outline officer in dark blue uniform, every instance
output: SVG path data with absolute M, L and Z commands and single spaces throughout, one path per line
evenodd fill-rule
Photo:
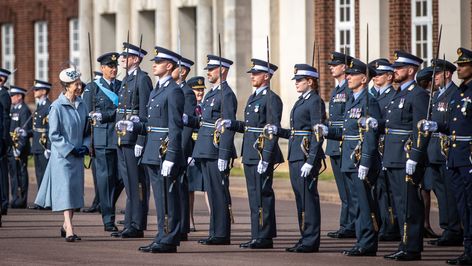
M 11 208 L 26 208 L 27 203 L 28 185 L 29 181 L 27 167 L 28 156 L 31 148 L 29 139 L 32 135 L 32 116 L 28 107 L 24 102 L 24 98 L 26 94 L 26 90 L 22 88 L 11 85 L 10 94 L 12 105 L 10 113 L 11 118 L 10 131 L 10 135 L 12 139 L 12 144 L 8 152 L 10 176 L 11 192 L 12 198 L 10 204 Z
M 112 236 L 126 238 L 142 238 L 147 225 L 149 178 L 145 176 L 143 168 L 138 164 L 138 160 L 141 155 L 145 140 L 145 135 L 139 134 L 135 132 L 127 132 L 125 128 L 116 127 L 117 131 L 117 138 L 115 138 L 117 146 L 118 162 L 118 173 L 123 181 L 127 197 L 125 215 L 124 231 L 112 233 Z M 115 121 L 125 121 L 138 122 L 147 118 L 147 105 L 152 87 L 152 83 L 147 73 L 141 70 L 139 66 L 143 58 L 148 52 L 134 45 L 127 43 L 123 43 L 124 46 L 121 55 L 121 66 L 128 72 L 118 92 L 119 98 Z
M 242 161 L 246 178 L 246 182 L 250 209 L 251 227 L 251 240 L 247 242 L 240 244 L 240 248 L 262 249 L 269 248 L 273 248 L 273 239 L 276 235 L 275 197 L 272 185 L 274 166 L 283 162 L 283 157 L 278 144 L 278 139 L 276 135 L 271 138 L 264 131 L 264 127 L 268 123 L 280 128 L 280 122 L 282 115 L 283 105 L 279 96 L 274 92 L 270 86 L 270 80 L 278 67 L 265 61 L 257 59 L 251 59 L 252 63 L 252 67 L 248 71 L 251 75 L 251 81 L 255 91 L 249 98 L 244 111 L 244 121 L 231 120 L 227 119 L 223 120 L 222 125 L 229 129 L 240 133 L 244 133 L 242 148 Z
M 1 185 L 0 192 L 0 207 L 2 215 L 6 215 L 7 213 L 9 202 L 9 182 L 8 159 L 7 152 L 11 144 L 10 129 L 10 124 L 11 120 L 10 115 L 11 101 L 8 89 L 5 85 L 11 72 L 5 69 L 0 68 L 0 102 L 3 107 L 3 130 L 0 134 L 4 142 L 4 144 L 0 152 L 0 181 Z
M 1 100 L 0 103 L 0 132 L 3 132 L 4 123 L 3 110 L 3 106 Z M 2 150 L 5 144 L 5 141 L 2 136 L 0 139 L 0 151 Z M 0 228 L 2 225 L 2 212 L 0 212 Z M 0 191 L 2 188 L 2 182 L 0 182 Z M 2 169 L 0 167 L 0 172 Z M 0 211 L 1 209 L 1 204 L 0 206 Z M 1 176 L 1 172 L 0 173 Z
M 116 135 L 115 130 L 116 110 L 118 103 L 118 97 L 117 93 L 121 86 L 121 81 L 116 79 L 119 54 L 115 52 L 111 52 L 103 54 L 96 59 L 101 64 L 102 77 L 96 79 L 85 87 L 83 98 L 92 121 L 93 131 L 93 147 L 95 154 L 93 161 L 95 169 L 97 193 L 100 204 L 100 208 L 105 231 L 110 232 L 114 232 L 118 230 L 115 224 L 115 204 L 114 199 L 116 194 L 121 192 L 123 188 L 118 178 L 118 171 L 116 146 L 114 142 Z
M 151 244 L 139 248 L 141 252 L 164 253 L 173 253 L 177 251 L 177 247 L 180 243 L 181 222 L 180 197 L 180 182 L 178 178 L 186 165 L 182 150 L 182 135 L 183 127 L 182 118 L 185 100 L 181 87 L 172 79 L 172 73 L 179 63 L 180 55 L 161 47 L 155 47 L 155 54 L 153 68 L 153 73 L 159 80 L 154 90 L 151 92 L 147 106 L 147 118 L 137 122 L 125 121 L 128 131 L 134 131 L 147 136 L 141 161 L 150 180 L 157 210 L 158 232 Z
M 321 124 L 315 126 L 315 130 L 322 129 L 322 134 L 328 138 L 342 141 L 341 166 L 341 172 L 347 177 L 353 198 L 358 199 L 353 203 L 356 211 L 356 217 L 355 221 L 357 242 L 352 249 L 343 251 L 346 256 L 375 256 L 378 248 L 378 230 L 377 207 L 374 188 L 376 179 L 380 170 L 380 157 L 377 149 L 378 143 L 377 125 L 371 124 L 372 119 L 380 119 L 381 115 L 380 108 L 376 99 L 370 95 L 367 87 L 372 73 L 376 73 L 374 69 L 357 59 L 353 59 L 349 67 L 346 71 L 348 87 L 352 92 L 351 96 L 346 104 L 345 109 L 343 128 L 335 127 L 328 128 Z
M 464 253 L 460 256 L 454 259 L 447 260 L 447 263 L 453 265 L 472 265 L 472 218 L 470 214 L 472 213 L 472 128 L 470 125 L 472 121 L 472 51 L 464 48 L 458 48 L 457 52 L 458 56 L 458 60 L 456 61 L 458 78 L 464 80 L 457 91 L 452 95 L 447 107 L 449 113 L 446 122 L 429 121 L 423 124 L 422 129 L 427 132 L 440 132 L 448 135 L 447 151 L 447 166 L 449 175 L 447 179 L 450 183 L 452 193 L 455 197 L 459 214 L 462 219 L 462 223 L 464 230 Z
M 346 178 L 340 171 L 341 165 L 341 145 L 340 141 L 334 140 L 327 140 L 326 155 L 330 156 L 331 167 L 333 171 L 341 202 L 340 221 L 340 228 L 336 231 L 328 233 L 328 236 L 334 238 L 355 238 L 355 214 L 349 187 Z M 350 56 L 337 52 L 332 52 L 330 60 L 328 63 L 332 77 L 335 78 L 338 84 L 332 92 L 331 95 L 329 105 L 329 126 L 342 128 L 345 106 L 350 96 L 350 91 L 348 90 L 344 72 L 352 59 Z
M 194 63 L 192 60 L 182 57 L 181 56 L 180 67 L 175 68 L 172 74 L 173 79 L 178 83 L 181 88 L 185 98 L 184 113 L 194 116 L 195 114 L 195 109 L 197 102 L 195 95 L 192 89 L 187 85 L 186 80 L 189 73 Z M 180 182 L 180 194 L 179 192 L 181 207 L 181 222 L 180 241 L 188 241 L 188 234 L 190 230 L 189 191 L 189 182 L 187 172 L 187 165 L 185 165 L 184 170 L 178 181 Z M 191 156 L 193 151 L 192 136 L 193 128 L 186 126 L 184 126 L 182 134 L 182 148 L 185 160 L 187 164 L 192 160 Z
M 213 55 L 207 55 L 208 60 L 206 68 L 208 80 L 213 86 L 211 90 L 206 94 L 202 104 L 202 115 L 200 118 L 190 116 L 184 113 L 183 122 L 193 128 L 199 127 L 198 136 L 193 152 L 193 158 L 201 164 L 203 176 L 205 181 L 208 185 L 208 196 L 211 210 L 209 234 L 208 238 L 199 240 L 199 243 L 206 245 L 230 245 L 231 221 L 231 200 L 229 192 L 229 173 L 232 161 L 236 156 L 236 152 L 234 144 L 234 131 L 228 130 L 221 132 L 216 131 L 216 127 L 215 122 L 219 119 L 227 119 L 236 120 L 237 99 L 231 88 L 226 81 L 229 69 L 233 62 L 228 59 Z
M 427 242 L 431 244 L 439 246 L 461 246 L 463 237 L 460 219 L 457 209 L 456 202 L 450 185 L 451 181 L 446 179 L 450 176 L 446 167 L 446 158 L 442 148 L 447 140 L 447 136 L 439 133 L 432 133 L 428 148 L 428 164 L 424 178 L 430 178 L 432 183 L 432 187 L 437 198 L 439 211 L 439 218 L 440 226 L 443 230 L 441 237 Z M 452 97 L 459 89 L 452 80 L 452 76 L 456 69 L 455 65 L 445 60 L 439 59 L 432 62 L 432 66 L 436 67 L 435 77 L 433 77 L 433 81 L 438 89 L 433 95 L 431 111 L 431 120 L 441 123 L 447 122 L 449 117 L 448 106 Z
M 318 82 L 319 74 L 315 68 L 306 64 L 296 64 L 294 67 L 294 76 L 296 91 L 301 94 L 292 109 L 290 116 L 290 129 L 278 128 L 271 124 L 271 132 L 273 131 L 279 136 L 283 138 L 289 139 L 288 157 L 289 165 L 290 178 L 296 201 L 298 222 L 301 237 L 297 243 L 292 247 L 286 248 L 287 252 L 305 253 L 316 252 L 319 250 L 320 240 L 320 222 L 321 218 L 319 196 L 317 188 L 318 177 L 324 155 L 322 148 L 322 138 L 316 137 L 312 132 L 313 125 L 324 122 L 326 117 L 324 103 L 318 93 Z
M 385 170 L 383 167 L 379 173 L 375 186 L 377 195 L 377 200 L 380 218 L 379 223 L 379 241 L 396 241 L 400 240 L 400 234 L 398 224 L 397 216 L 393 208 L 393 199 L 389 191 L 389 184 L 385 174 Z M 391 99 L 395 93 L 395 90 L 392 85 L 394 73 L 389 60 L 384 58 L 380 58 L 368 64 L 375 68 L 375 76 L 372 78 L 374 86 L 370 90 L 371 95 L 376 99 L 379 105 L 381 113 L 381 118 L 384 118 L 386 114 L 386 106 L 390 103 Z M 378 149 L 381 157 L 383 154 L 385 134 L 381 134 L 379 137 L 379 145 Z
M 48 127 L 49 129 L 48 119 L 49 109 L 51 102 L 48 97 L 48 94 L 51 88 L 51 83 L 39 80 L 35 80 L 33 87 L 34 92 L 34 96 L 37 102 L 33 120 L 33 134 L 31 152 L 34 157 L 35 169 L 38 191 L 51 153 L 51 144 L 48 135 Z M 34 204 L 33 208 L 40 209 L 40 207 Z
M 394 71 L 394 81 L 400 85 L 388 105 L 384 119 L 380 120 L 379 127 L 385 135 L 385 142 L 383 162 L 394 201 L 394 207 L 399 223 L 402 240 L 397 251 L 384 257 L 386 258 L 403 261 L 420 260 L 423 247 L 423 235 L 424 207 L 419 192 L 419 186 L 423 176 L 426 151 L 428 140 L 425 136 L 418 134 L 418 122 L 426 117 L 428 105 L 428 92 L 416 85 L 414 78 L 417 71 L 423 60 L 406 52 L 397 51 L 394 55 L 395 61 L 393 65 Z

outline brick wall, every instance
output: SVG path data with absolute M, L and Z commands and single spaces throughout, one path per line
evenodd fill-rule
M 53 85 L 50 98 L 55 99 L 62 90 L 60 86 L 58 76 L 61 69 L 66 66 L 69 59 L 69 19 L 78 17 L 78 1 L 72 0 L 11 0 L 0 3 L 0 24 L 7 23 L 12 23 L 14 28 L 14 37 L 15 67 L 18 70 L 15 74 L 15 85 L 25 88 L 30 89 L 35 78 L 34 59 L 34 25 L 35 21 L 43 20 L 48 22 L 48 32 L 49 72 L 48 79 Z M 31 92 L 27 96 L 27 102 L 33 102 L 33 96 Z
M 390 18 L 389 25 L 390 30 L 389 43 L 389 54 L 390 60 L 393 60 L 393 55 L 394 51 L 398 49 L 410 52 L 411 50 L 411 0 L 389 0 L 389 14 Z
M 314 26 L 315 32 L 314 36 L 317 43 L 320 47 L 320 63 L 321 65 L 319 70 L 320 74 L 320 95 L 325 101 L 329 101 L 331 91 L 335 84 L 334 80 L 331 76 L 328 66 L 326 63 L 330 57 L 330 53 L 335 46 L 335 37 L 334 33 L 335 29 L 335 4 L 334 0 L 330 1 L 320 0 L 315 0 L 315 8 L 314 12 L 315 16 L 315 24 Z

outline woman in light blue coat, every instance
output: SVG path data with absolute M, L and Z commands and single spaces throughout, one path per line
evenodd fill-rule
M 64 88 L 64 92 L 60 94 L 57 100 L 52 103 L 49 115 L 49 136 L 51 143 L 51 156 L 46 169 L 35 203 L 36 204 L 43 207 L 51 207 L 53 211 L 64 211 L 64 222 L 61 228 L 61 236 L 65 238 L 67 242 L 73 242 L 81 239 L 74 232 L 72 221 L 74 210 L 83 207 L 84 203 L 84 173 L 83 158 L 88 152 L 89 140 L 87 132 L 87 115 L 85 105 L 80 97 L 77 97 L 77 92 L 82 89 L 82 83 L 80 79 L 80 73 L 72 67 L 64 70 L 60 73 L 59 77 Z

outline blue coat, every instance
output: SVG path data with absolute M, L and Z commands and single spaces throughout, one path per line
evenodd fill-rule
M 83 157 L 77 157 L 70 153 L 76 147 L 80 147 L 84 145 L 89 146 L 89 138 L 86 127 L 87 121 L 87 115 L 86 106 L 80 98 L 77 98 L 78 106 L 76 110 L 65 96 L 61 94 L 56 101 L 52 103 L 49 115 L 49 138 L 51 142 L 51 154 L 35 203 L 36 204 L 43 207 L 52 207 L 52 211 L 61 211 L 69 209 L 81 208 L 84 204 L 84 174 Z
M 331 95 L 329 106 L 329 126 L 332 127 L 336 126 L 337 127 L 342 128 L 345 110 L 345 106 L 349 98 L 352 97 L 351 93 L 347 85 L 347 79 L 342 86 L 336 86 Z M 339 140 L 328 139 L 326 149 L 326 155 L 333 156 L 341 156 L 341 148 L 340 150 L 341 143 Z

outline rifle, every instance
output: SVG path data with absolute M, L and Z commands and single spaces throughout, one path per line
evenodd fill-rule
M 89 169 L 92 162 L 92 158 L 95 156 L 94 141 L 94 127 L 96 124 L 96 120 L 94 119 L 90 119 L 90 137 L 91 143 L 90 148 L 90 158 L 89 163 L 88 165 L 84 165 L 86 169 Z M 92 55 L 91 40 L 90 33 L 88 33 L 88 38 L 89 58 L 89 64 L 90 74 L 91 84 L 93 81 L 93 76 Z M 94 113 L 96 109 L 95 110 L 96 100 L 96 91 L 91 91 L 92 97 L 92 113 Z
M 218 34 L 218 46 L 219 66 L 219 86 L 221 98 L 220 111 L 220 118 L 218 118 L 215 122 L 215 128 L 213 141 L 213 145 L 217 148 L 219 147 L 219 144 L 221 136 L 224 132 L 224 126 L 222 126 L 219 131 L 216 125 L 220 124 L 223 119 L 223 110 L 224 102 L 223 104 L 224 98 L 222 84 L 222 63 L 221 58 L 222 60 L 221 53 L 221 41 L 220 34 Z
M 129 53 L 129 46 L 127 46 L 126 51 L 126 62 L 125 71 L 126 71 L 125 75 L 125 79 L 123 79 L 127 82 L 123 82 L 123 87 L 126 91 L 125 95 L 123 99 L 123 108 L 124 110 L 123 113 L 121 121 L 126 119 L 126 113 L 128 97 L 129 94 L 128 89 L 128 78 L 129 74 L 128 73 L 129 65 L 128 61 Z M 118 146 L 121 146 L 121 137 L 125 136 L 126 134 L 126 128 L 119 130 L 117 128 L 116 132 L 118 137 Z M 128 29 L 127 38 L 127 44 L 129 44 L 129 31 Z

